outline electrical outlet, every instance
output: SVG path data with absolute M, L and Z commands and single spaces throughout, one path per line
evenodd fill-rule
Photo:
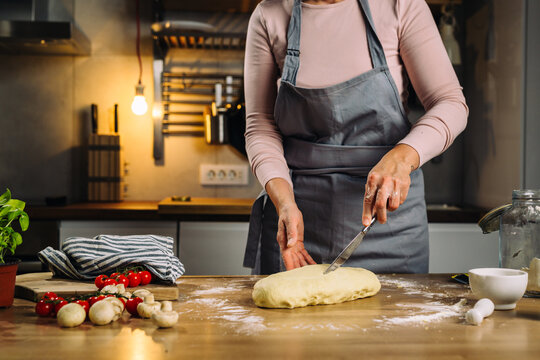
M 249 170 L 248 165 L 224 164 L 201 164 L 200 167 L 199 177 L 201 185 L 248 185 L 249 181 Z

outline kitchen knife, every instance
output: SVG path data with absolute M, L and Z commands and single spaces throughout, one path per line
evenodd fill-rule
M 323 274 L 327 274 L 337 269 L 343 265 L 348 259 L 354 251 L 363 240 L 365 236 L 375 222 L 376 220 L 376 215 L 373 215 L 371 222 L 368 226 L 364 227 L 363 230 L 359 232 L 343 250 L 326 270 Z
M 92 132 L 93 134 L 97 134 L 98 122 L 98 112 L 97 105 L 95 104 L 91 104 L 91 118 Z
M 118 104 L 114 104 L 114 133 L 117 134 L 118 132 Z

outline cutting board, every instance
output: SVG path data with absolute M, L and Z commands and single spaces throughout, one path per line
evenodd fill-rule
M 51 272 L 43 272 L 41 273 L 29 273 L 16 276 L 15 293 L 15 297 L 34 301 L 38 301 L 46 292 L 51 291 L 62 297 L 68 297 L 78 295 L 86 295 L 94 293 L 98 290 L 92 281 L 82 281 L 53 277 Z M 146 285 L 127 289 L 132 292 L 137 289 L 146 289 L 152 292 L 156 300 L 177 300 L 179 295 L 179 290 L 176 284 L 172 285 L 154 284 Z

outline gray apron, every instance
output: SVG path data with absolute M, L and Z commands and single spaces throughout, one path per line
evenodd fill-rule
M 367 38 L 373 69 L 344 82 L 324 88 L 303 88 L 295 86 L 299 64 L 301 17 L 301 0 L 295 0 L 288 30 L 288 47 L 274 111 L 276 124 L 283 137 L 284 154 L 291 172 L 296 202 L 304 217 L 304 247 L 317 263 L 330 263 L 362 228 L 362 213 L 364 192 L 367 176 L 372 167 L 408 133 L 410 128 L 397 88 L 389 71 L 382 46 L 376 34 L 367 0 L 358 0 L 366 22 Z M 347 262 L 346 266 L 362 267 L 378 273 L 427 273 L 429 249 L 427 223 L 422 171 L 418 169 L 411 173 L 411 184 L 406 201 L 395 211 L 388 213 L 387 224 L 375 224 L 362 243 Z M 243 266 L 254 268 L 254 273 L 269 274 L 284 270 L 279 247 L 276 238 L 278 217 L 274 206 L 264 191 L 253 205 Z

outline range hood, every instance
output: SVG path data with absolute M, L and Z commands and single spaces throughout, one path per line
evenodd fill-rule
M 9 54 L 39 54 L 62 55 L 89 55 L 91 48 L 90 42 L 86 35 L 78 29 L 73 20 L 73 0 L 0 0 L 0 53 Z

